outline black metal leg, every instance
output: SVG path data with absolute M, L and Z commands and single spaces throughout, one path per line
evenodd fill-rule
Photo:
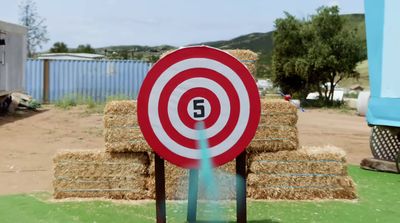
M 196 222 L 197 204 L 198 196 L 198 186 L 199 170 L 195 169 L 191 169 L 189 173 L 189 179 L 188 198 L 187 218 L 187 222 L 192 223 L 192 222 Z
M 246 223 L 247 221 L 247 216 L 246 195 L 246 190 L 247 192 L 246 185 L 246 151 L 243 151 L 236 159 L 236 173 L 238 177 L 236 181 L 236 195 L 237 199 L 236 203 L 237 213 L 237 222 L 240 223 Z
M 165 182 L 165 173 L 164 160 L 156 154 L 155 155 L 155 177 L 156 197 L 156 215 L 157 223 L 166 223 L 166 209 Z

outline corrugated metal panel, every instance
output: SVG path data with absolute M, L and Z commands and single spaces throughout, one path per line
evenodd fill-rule
M 43 97 L 43 61 L 41 60 L 33 60 L 29 59 L 26 63 L 25 72 L 25 76 L 24 81 L 25 91 L 35 99 L 39 101 L 41 101 Z
M 128 60 L 125 61 L 113 60 L 87 61 L 75 60 L 54 60 L 49 63 L 50 77 L 50 102 L 61 100 L 66 97 L 75 97 L 90 98 L 96 101 L 103 101 L 112 96 L 120 96 L 130 98 L 136 98 L 140 87 L 147 73 L 150 68 L 151 64 L 145 62 Z M 27 66 L 27 76 L 32 76 L 31 72 L 33 67 Z M 31 95 L 38 95 L 38 92 L 35 93 L 28 91 Z M 43 98 L 33 96 L 39 100 Z M 42 96 L 42 89 L 39 95 Z M 28 64 L 33 62 L 28 60 Z M 41 77 L 43 81 L 43 71 Z M 39 88 L 43 89 L 42 84 Z

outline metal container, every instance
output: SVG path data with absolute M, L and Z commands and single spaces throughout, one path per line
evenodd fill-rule
M 400 45 L 398 42 L 400 39 L 400 21 L 398 15 L 400 11 L 400 1 L 396 0 L 365 0 L 366 24 L 368 52 L 369 70 L 371 96 L 368 105 L 367 120 L 370 125 L 374 125 L 400 127 L 400 77 L 398 57 L 400 50 Z
M 23 91 L 24 75 L 24 69 L 26 58 L 27 51 L 26 46 L 26 37 L 27 31 L 26 27 L 14 24 L 4 22 L 0 21 L 0 96 L 9 94 L 14 91 Z

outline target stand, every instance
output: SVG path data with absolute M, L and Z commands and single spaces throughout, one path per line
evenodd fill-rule
M 238 223 L 246 223 L 247 221 L 246 189 L 247 182 L 246 177 L 246 152 L 242 152 L 236 159 L 236 175 L 244 180 L 236 180 L 236 214 Z M 155 171 L 156 207 L 156 217 L 157 223 L 166 223 L 166 205 L 165 182 L 165 163 L 163 159 L 155 153 Z M 189 174 L 188 202 L 187 215 L 187 222 L 192 223 L 196 222 L 197 218 L 198 181 L 199 175 L 198 169 L 190 169 Z
M 244 180 L 237 180 L 237 222 L 246 222 L 246 156 L 245 149 L 255 135 L 260 117 L 261 110 L 259 94 L 255 81 L 246 67 L 239 61 L 231 55 L 220 50 L 204 46 L 196 46 L 179 49 L 167 55 L 156 63 L 151 69 L 144 80 L 138 96 L 137 109 L 137 118 L 142 134 L 155 153 L 156 199 L 157 222 L 166 222 L 165 187 L 165 174 L 164 159 L 180 167 L 190 169 L 189 179 L 188 222 L 196 222 L 198 182 L 198 172 L 202 155 L 197 146 L 199 140 L 198 131 L 195 127 L 196 123 L 200 121 L 204 123 L 204 130 L 208 146 L 207 151 L 214 168 L 236 159 L 236 173 Z

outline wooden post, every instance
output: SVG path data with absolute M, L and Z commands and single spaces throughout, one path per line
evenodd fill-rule
M 189 179 L 188 198 L 187 218 L 187 222 L 190 223 L 196 222 L 197 207 L 198 193 L 198 186 L 199 170 L 197 169 L 191 169 L 189 173 Z
M 43 103 L 49 103 L 49 99 L 50 89 L 49 84 L 50 86 L 50 75 L 49 60 L 45 59 L 43 62 L 43 67 L 44 65 L 43 72 Z
M 161 157 L 156 154 L 155 155 L 155 173 L 156 205 L 156 217 L 157 223 L 166 223 L 166 208 L 165 183 L 165 172 L 164 161 Z
M 237 222 L 240 223 L 246 223 L 247 221 L 247 216 L 246 195 L 246 190 L 247 192 L 246 185 L 246 151 L 243 151 L 236 159 L 236 172 L 237 176 L 236 185 L 236 192 L 237 202 L 236 200 Z

